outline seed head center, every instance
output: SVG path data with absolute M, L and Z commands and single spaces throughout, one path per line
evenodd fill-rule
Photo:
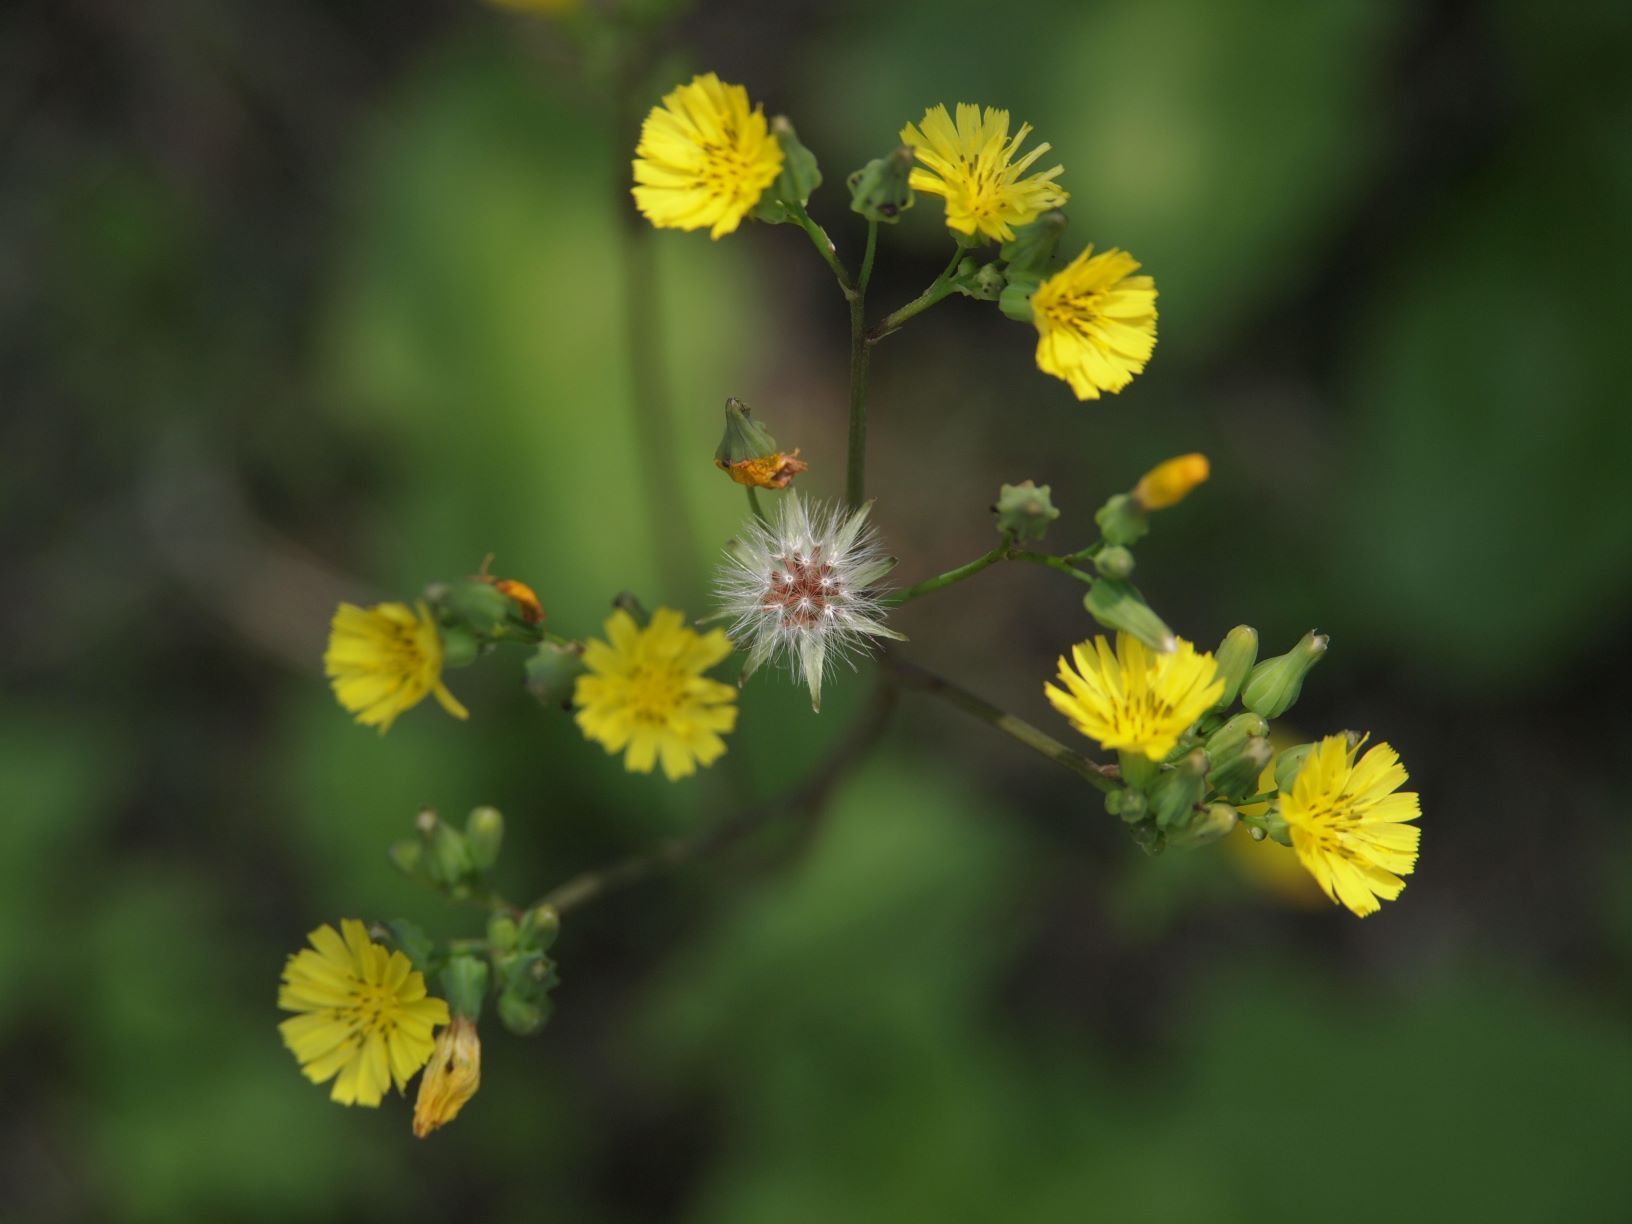
M 819 548 L 810 553 L 794 552 L 776 558 L 767 582 L 762 604 L 766 611 L 776 611 L 786 624 L 801 628 L 817 624 L 832 615 L 835 603 L 844 593 L 831 564 L 826 561 Z

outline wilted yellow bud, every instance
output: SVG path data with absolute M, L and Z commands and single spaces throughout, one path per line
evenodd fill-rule
M 728 464 L 716 459 L 717 466 L 728 473 L 734 482 L 751 487 L 779 490 L 786 488 L 796 475 L 808 469 L 808 465 L 799 458 L 798 448 L 790 453 L 775 452 Z
M 433 1052 L 422 1076 L 413 1118 L 413 1133 L 421 1139 L 454 1119 L 478 1089 L 480 1081 L 480 1043 L 475 1023 L 464 1015 L 455 1013 L 451 1023 L 437 1035 Z
M 1210 468 L 1208 459 L 1200 453 L 1191 453 L 1167 460 L 1147 472 L 1139 481 L 1132 492 L 1132 497 L 1144 510 L 1160 510 L 1178 504 L 1195 488 L 1209 478 Z

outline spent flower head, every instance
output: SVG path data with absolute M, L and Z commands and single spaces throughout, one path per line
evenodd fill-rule
M 1115 651 L 1103 635 L 1072 647 L 1075 670 L 1063 656 L 1058 660 L 1058 677 L 1064 689 L 1047 683 L 1045 693 L 1052 705 L 1070 720 L 1075 729 L 1110 749 L 1139 754 L 1159 762 L 1171 753 L 1181 735 L 1216 703 L 1223 690 L 1213 655 L 1197 651 L 1191 642 L 1178 638 L 1174 650 L 1164 653 L 1153 652 L 1129 634 L 1117 633 Z
M 1134 275 L 1141 265 L 1125 252 L 1114 248 L 1095 255 L 1091 246 L 1038 287 L 1031 297 L 1032 317 L 1039 336 L 1035 357 L 1039 369 L 1067 382 L 1079 400 L 1098 399 L 1102 392 L 1118 393 L 1147 365 L 1156 341 L 1156 289 L 1149 275 Z
M 369 938 L 365 924 L 355 918 L 341 921 L 342 934 L 326 923 L 308 935 L 312 947 L 290 955 L 284 970 L 277 1006 L 299 1014 L 279 1023 L 280 1034 L 312 1083 L 335 1079 L 330 1098 L 344 1105 L 378 1106 L 393 1082 L 399 1092 L 433 1053 L 433 1027 L 449 1023 L 449 1011 L 445 1000 L 428 996 L 424 978 L 401 951 L 387 949 Z
M 641 213 L 656 227 L 692 230 L 708 227 L 714 240 L 734 231 L 781 173 L 785 155 L 759 106 L 751 106 L 744 86 L 723 83 L 714 73 L 700 75 L 666 95 L 644 120 L 633 164 L 633 196 Z
M 895 565 L 894 558 L 886 556 L 867 520 L 871 503 L 853 511 L 802 501 L 796 491 L 787 493 L 769 521 L 754 520 L 726 551 L 726 562 L 718 571 L 716 589 L 724 614 L 734 619 L 729 635 L 748 655 L 743 678 L 769 661 L 786 661 L 794 677 L 805 681 L 818 711 L 824 674 L 835 661 L 854 662 L 855 655 L 869 651 L 875 638 L 904 639 L 883 624 L 884 609 L 876 585 Z
M 429 692 L 455 718 L 466 719 L 469 711 L 453 697 L 441 679 L 444 651 L 440 631 L 423 601 L 413 608 L 398 601 L 364 608 L 344 602 L 337 606 L 323 663 L 338 701 L 364 725 L 377 725 L 382 735 L 399 715 L 420 702 Z
M 1065 169 L 1060 165 L 1032 175 L 1026 172 L 1052 146 L 1043 142 L 1016 160 L 1021 145 L 1033 129 L 1022 123 L 1011 138 L 1009 111 L 959 102 L 955 122 L 943 104 L 927 109 L 919 125 L 909 123 L 902 128 L 899 139 L 913 150 L 919 163 L 907 180 L 913 190 L 945 197 L 947 228 L 969 237 L 979 234 L 992 241 L 1007 242 L 1015 238 L 1014 227 L 1029 224 L 1045 211 L 1062 206 L 1069 195 L 1052 181 Z
M 578 709 L 576 720 L 586 737 L 599 743 L 611 754 L 624 753 L 624 767 L 631 772 L 650 772 L 659 761 L 670 782 L 694 774 L 698 765 L 709 766 L 727 750 L 721 735 L 735 729 L 736 689 L 703 674 L 730 654 L 732 644 L 721 629 L 700 634 L 685 625 L 681 612 L 660 607 L 643 629 L 627 610 L 619 609 L 604 623 L 608 641 L 587 641 L 582 660 L 588 672 L 576 679 L 573 700 Z
M 1394 900 L 1406 886 L 1401 878 L 1415 870 L 1421 829 L 1407 822 L 1420 818 L 1419 795 L 1398 790 L 1409 779 L 1396 751 L 1386 743 L 1378 743 L 1357 760 L 1360 746 L 1342 734 L 1325 737 L 1308 753 L 1289 791 L 1283 791 L 1278 804 L 1298 858 L 1328 896 L 1362 918 L 1380 909 L 1379 899 Z
M 454 1119 L 480 1087 L 481 1044 L 474 1020 L 462 1014 L 455 1014 L 450 1024 L 438 1035 L 430 1061 L 421 1080 L 415 1107 L 412 1128 L 416 1137 L 423 1138 Z

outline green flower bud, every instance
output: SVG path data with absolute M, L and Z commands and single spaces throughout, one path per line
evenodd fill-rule
M 1258 648 L 1258 635 L 1256 630 L 1246 625 L 1239 625 L 1227 633 L 1215 655 L 1219 678 L 1224 681 L 1224 691 L 1215 709 L 1226 709 L 1234 703 L 1256 659 Z
M 496 863 L 502 843 L 504 824 L 502 815 L 497 809 L 489 806 L 475 808 L 468 816 L 465 831 L 465 839 L 470 860 L 477 871 L 488 871 Z
M 1268 718 L 1275 718 L 1285 713 L 1298 699 L 1304 679 L 1308 672 L 1325 654 L 1329 639 L 1310 630 L 1288 654 L 1259 662 L 1251 671 L 1241 691 L 1242 702 L 1247 708 Z
M 1313 743 L 1305 743 L 1283 751 L 1276 760 L 1275 771 L 1276 787 L 1278 791 L 1290 791 L 1307 757 L 1314 747 Z
M 489 918 L 487 929 L 487 938 L 489 943 L 496 952 L 508 952 L 515 948 L 518 940 L 519 930 L 517 922 L 508 915 L 496 913 Z
M 1176 640 L 1172 632 L 1129 583 L 1102 577 L 1095 582 L 1084 600 L 1084 607 L 1094 619 L 1109 629 L 1128 633 L 1153 650 L 1164 653 L 1175 650 Z
M 461 953 L 451 957 L 439 977 L 451 1010 L 472 1020 L 478 1019 L 488 986 L 489 970 L 486 961 Z
M 539 905 L 528 911 L 522 919 L 519 935 L 520 941 L 545 952 L 553 945 L 560 929 L 560 921 L 557 911 L 551 905 Z
M 997 517 L 997 527 L 1001 534 L 1015 541 L 1043 539 L 1050 523 L 1060 516 L 1060 511 L 1052 505 L 1050 485 L 1039 486 L 1029 479 L 1015 485 L 1004 484 L 1000 488 L 1000 496 L 992 508 Z
M 784 154 L 782 169 L 776 181 L 749 214 L 759 220 L 772 224 L 793 221 L 796 209 L 802 209 L 822 180 L 816 157 L 798 138 L 791 122 L 783 115 L 771 119 L 770 128 Z
M 1056 209 L 1041 214 L 1035 221 L 1016 229 L 1014 238 L 1001 246 L 1000 257 L 1007 266 L 1007 272 L 1010 279 L 1030 277 L 1034 283 L 1048 274 L 1057 246 L 1066 227 L 1067 219 L 1063 211 Z M 1030 321 L 1029 309 L 1023 321 Z
M 1200 801 L 1204 793 L 1210 758 L 1203 749 L 1195 749 L 1162 775 L 1150 792 L 1150 805 L 1158 827 L 1164 830 L 1186 827 L 1191 811 Z
M 387 926 L 396 945 L 409 959 L 415 967 L 423 971 L 435 953 L 435 945 L 418 925 L 409 920 L 398 918 L 390 921 Z
M 1292 839 L 1286 822 L 1279 810 L 1278 806 L 1272 806 L 1262 818 L 1267 836 L 1282 846 L 1292 847 Z
M 569 706 L 577 678 L 587 670 L 583 662 L 583 646 L 578 643 L 559 644 L 546 641 L 541 643 L 524 664 L 524 685 L 528 692 L 544 706 Z
M 1006 286 L 1003 272 L 996 263 L 976 264 L 973 259 L 964 259 L 953 278 L 953 288 L 962 295 L 984 301 L 998 300 Z
M 529 1036 L 539 1031 L 547 1022 L 553 1009 L 552 1002 L 547 994 L 534 997 L 525 992 L 514 993 L 508 989 L 499 996 L 497 1003 L 497 1012 L 501 1021 L 508 1030 L 518 1035 Z
M 1215 765 L 1207 781 L 1216 792 L 1230 799 L 1239 799 L 1254 793 L 1260 776 L 1274 754 L 1265 737 L 1255 736 L 1242 741 L 1222 755 L 1214 757 Z
M 1127 494 L 1117 494 L 1108 499 L 1095 515 L 1095 520 L 1107 544 L 1125 546 L 1134 544 L 1148 533 L 1149 523 L 1145 510 Z
M 457 625 L 444 628 L 440 632 L 443 649 L 443 666 L 448 669 L 464 667 L 474 662 L 480 651 L 480 641 L 469 629 Z
M 1148 855 L 1153 857 L 1160 854 L 1166 847 L 1166 839 L 1165 834 L 1149 822 L 1130 826 L 1130 832 L 1136 844 Z
M 1128 578 L 1134 567 L 1134 556 L 1126 547 L 1112 545 L 1101 549 L 1094 558 L 1095 565 L 1100 574 L 1107 578 L 1120 581 Z
M 1035 277 L 1017 277 L 1011 272 L 1007 282 L 998 299 L 1000 311 L 1007 317 L 1014 321 L 1029 324 L 1033 322 L 1031 299 L 1041 281 Z
M 1239 818 L 1236 809 L 1228 803 L 1214 802 L 1201 811 L 1193 811 L 1191 820 L 1183 829 L 1170 835 L 1170 844 L 1177 847 L 1194 848 L 1220 840 L 1234 830 Z
M 900 146 L 886 157 L 874 159 L 848 177 L 847 184 L 851 192 L 851 210 L 873 221 L 893 224 L 898 221 L 901 213 L 913 206 L 916 197 L 908 182 L 915 156 L 910 146 Z
M 464 629 L 478 638 L 490 636 L 507 621 L 513 607 L 512 601 L 489 582 L 479 578 L 466 578 L 433 586 L 427 592 L 438 606 L 444 622 L 444 640 L 448 632 L 456 628 Z
M 742 400 L 732 397 L 725 401 L 725 427 L 723 437 L 714 457 L 717 465 L 727 468 L 736 463 L 778 452 L 779 448 L 775 440 L 761 423 L 752 418 L 749 406 Z
M 1118 813 L 1123 821 L 1132 824 L 1143 820 L 1149 812 L 1149 804 L 1145 794 L 1136 790 L 1121 791 L 1123 798 Z
M 474 870 L 464 836 L 440 820 L 434 811 L 425 808 L 419 815 L 417 823 L 425 848 L 422 860 L 429 878 L 439 886 L 450 887 L 462 883 Z
M 1233 717 L 1211 735 L 1206 742 L 1207 751 L 1216 761 L 1234 752 L 1250 738 L 1268 736 L 1268 722 L 1261 716 L 1248 712 L 1244 712 Z

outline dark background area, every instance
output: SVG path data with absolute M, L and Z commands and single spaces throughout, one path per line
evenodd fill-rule
M 1279 848 L 1240 841 L 1146 860 L 1079 780 L 916 695 L 822 811 L 583 912 L 562 933 L 556 1019 L 534 1040 L 484 1025 L 486 1083 L 458 1122 L 421 1144 L 401 1104 L 345 1111 L 302 1079 L 274 1029 L 281 962 L 320 921 L 409 915 L 441 935 L 479 929 L 390 869 L 382 852 L 426 803 L 453 817 L 492 802 L 510 819 L 500 887 L 516 897 L 788 789 L 862 711 L 871 678 L 843 675 L 819 718 L 781 676 L 750 684 L 728 758 L 687 784 L 633 776 L 520 690 L 515 658 L 450 675 L 470 722 L 418 708 L 382 739 L 348 721 L 318 667 L 334 602 L 403 597 L 498 554 L 497 570 L 532 582 L 561 633 L 594 633 L 618 589 L 704 615 L 707 568 L 743 513 L 741 494 L 710 466 L 724 396 L 743 396 L 811 463 L 808 492 L 842 491 L 844 303 L 797 229 L 751 225 L 723 242 L 630 226 L 626 166 L 635 140 L 582 71 L 602 61 L 552 18 L 455 3 L 24 0 L 0 12 L 0 1204 L 20 1220 L 495 1219 L 1625 1220 L 1632 1212 L 1623 1151 L 1632 1120 L 1632 839 L 1625 813 L 1632 588 L 1632 349 L 1625 336 L 1632 255 L 1632 10 L 1617 4 L 1387 3 L 700 4 L 674 18 L 630 101 L 636 114 L 694 71 L 715 70 L 794 122 L 828 177 L 811 206 L 852 261 L 860 248 L 841 182 L 934 102 L 1005 105 L 1053 145 L 1073 196 L 1066 244 L 1127 247 L 1158 281 L 1162 336 L 1149 370 L 1121 396 L 1083 405 L 1032 366 L 1033 331 L 955 297 L 877 349 L 870 492 L 906 583 L 989 548 L 996 485 L 1028 478 L 1053 485 L 1061 549 L 1090 538 L 1093 508 L 1170 453 L 1206 451 L 1214 476 L 1139 548 L 1140 583 L 1176 630 L 1206 645 L 1245 620 L 1277 651 L 1317 625 L 1334 643 L 1289 721 L 1307 737 L 1355 726 L 1397 746 L 1423 796 L 1423 857 L 1402 898 L 1363 923 L 1325 904 Z M 1061 649 L 1092 631 L 1074 590 L 1052 573 L 1004 567 L 901 611 L 904 651 L 1066 738 L 1040 691 Z M 623 250 L 631 242 L 669 397 L 692 550 L 652 539 L 631 413 Z M 927 198 L 883 239 L 872 300 L 884 309 L 915 295 L 948 256 L 938 203 Z

